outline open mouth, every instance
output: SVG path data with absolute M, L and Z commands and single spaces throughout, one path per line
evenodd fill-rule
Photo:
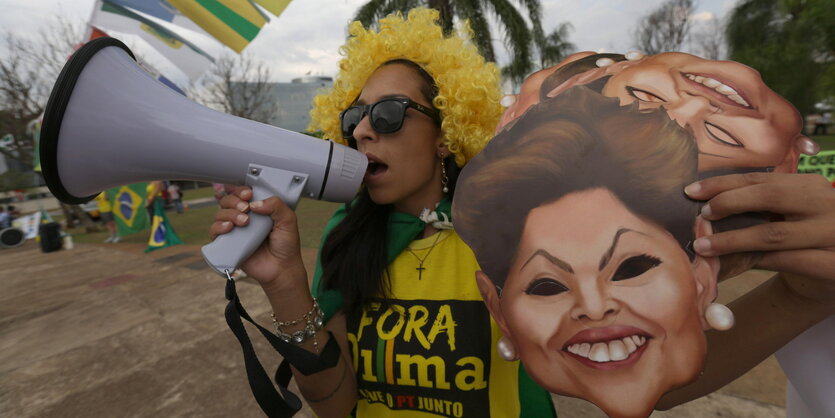
M 597 363 L 603 363 L 626 360 L 629 356 L 637 351 L 646 344 L 647 338 L 641 335 L 635 334 L 627 337 L 592 343 L 587 342 L 577 343 L 567 346 L 564 350 Z
M 614 325 L 600 328 L 589 328 L 577 333 L 564 344 L 562 351 L 568 356 L 589 367 L 604 370 L 611 370 L 629 366 L 636 363 L 648 346 L 653 337 L 642 329 L 631 326 Z
M 367 154 L 368 160 L 369 161 L 364 178 L 364 182 L 365 181 L 373 180 L 383 175 L 388 169 L 388 165 L 382 162 L 377 158 L 371 154 Z
M 686 73 L 682 73 L 683 76 L 691 81 L 711 90 L 723 98 L 725 98 L 732 103 L 749 109 L 753 108 L 745 98 L 743 94 L 736 89 L 723 82 L 710 77 L 696 74 Z

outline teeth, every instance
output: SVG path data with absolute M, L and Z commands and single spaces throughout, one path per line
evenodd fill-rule
M 735 89 L 716 80 L 708 77 L 698 76 L 691 74 L 684 74 L 687 78 L 713 89 L 719 93 L 724 95 L 736 103 L 750 108 L 750 106 Z
M 626 349 L 626 347 L 621 340 L 614 340 L 608 343 L 608 347 L 609 351 L 609 355 L 612 361 L 618 361 L 626 359 L 628 356 Z
M 633 352 L 637 350 L 637 346 L 631 338 L 632 337 L 627 337 L 622 340 L 626 348 L 629 353 Z
M 588 343 L 577 343 L 567 347 L 566 351 L 589 359 L 596 362 L 622 361 L 627 358 L 640 347 L 646 343 L 646 338 L 642 336 L 635 335 L 605 342 L 600 342 L 592 344 Z
M 716 91 L 725 95 L 729 95 L 736 94 L 738 93 L 732 88 L 726 85 L 722 84 L 719 85 L 719 86 L 715 88 Z
M 591 346 L 591 350 L 588 358 L 593 361 L 598 362 L 606 362 L 610 361 L 609 352 L 607 344 L 603 343 L 596 343 Z

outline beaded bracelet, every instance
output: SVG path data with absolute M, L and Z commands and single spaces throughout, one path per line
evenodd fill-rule
M 312 338 L 313 342 L 314 351 L 318 353 L 318 342 L 315 336 L 316 332 L 322 328 L 324 323 L 324 313 L 320 308 L 316 299 L 317 298 L 313 298 L 313 306 L 311 310 L 304 314 L 302 318 L 290 321 L 277 321 L 274 313 L 271 315 L 276 335 L 283 341 L 297 345 L 304 343 L 308 338 Z M 303 329 L 290 333 L 284 332 L 283 327 L 294 326 L 303 322 L 305 324 Z

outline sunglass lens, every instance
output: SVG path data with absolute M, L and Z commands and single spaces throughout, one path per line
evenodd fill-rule
M 378 102 L 371 111 L 371 120 L 373 128 L 380 133 L 391 133 L 397 131 L 402 125 L 404 115 L 405 107 L 399 102 L 391 100 Z
M 344 111 L 341 121 L 341 126 L 342 134 L 344 138 L 348 138 L 353 136 L 353 133 L 361 118 L 362 114 L 362 109 L 359 107 L 352 107 Z

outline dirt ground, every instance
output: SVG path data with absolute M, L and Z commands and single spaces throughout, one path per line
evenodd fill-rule
M 224 321 L 224 280 L 207 268 L 197 247 L 180 245 L 145 254 L 143 246 L 128 244 L 76 245 L 75 249 L 43 254 L 32 240 L 20 248 L 0 250 L 0 416 L 5 417 L 259 417 L 263 416 L 248 388 L 240 348 Z M 652 416 L 659 417 L 784 417 L 786 379 L 773 357 L 733 383 L 711 395 Z M 256 284 L 242 279 L 237 288 L 247 311 L 262 324 L 269 323 L 270 308 Z M 597 408 L 583 401 L 554 396 L 560 417 L 604 417 Z M 732 298 L 764 280 L 766 273 L 753 271 L 720 288 L 721 299 Z M 272 373 L 280 360 L 259 337 L 255 339 L 257 350 L 268 373 Z M 304 255 L 309 264 L 315 259 L 315 252 L 309 249 Z M 297 417 L 313 417 L 307 407 Z

